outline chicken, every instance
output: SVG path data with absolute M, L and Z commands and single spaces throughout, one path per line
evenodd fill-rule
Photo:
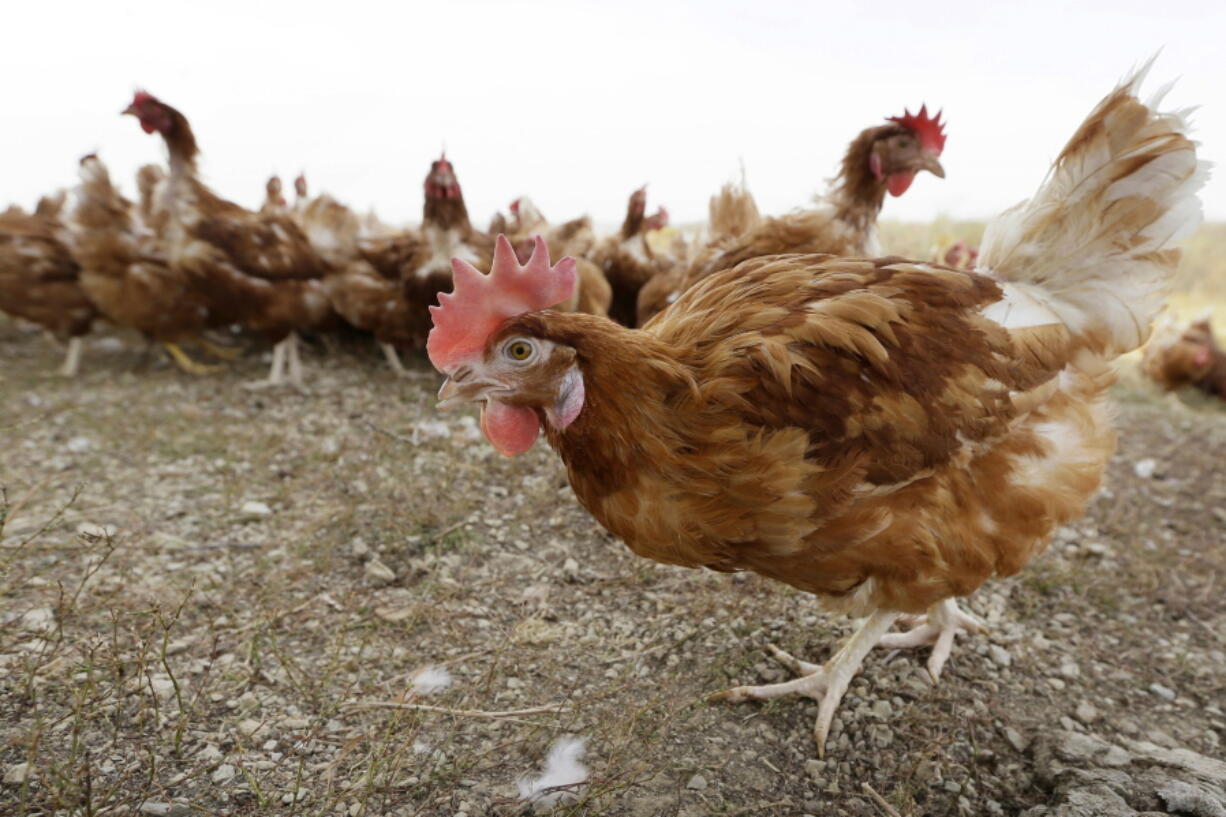
M 59 217 L 64 205 L 65 193 L 40 199 L 34 214 L 27 214 L 19 208 L 10 208 L 0 216 L 0 311 L 37 324 L 69 344 L 60 373 L 65 376 L 75 376 L 79 369 L 82 346 L 81 337 L 89 332 L 97 315 L 97 311 L 80 284 L 80 269 L 71 252 L 71 240 Z
M 917 173 L 924 170 L 942 179 L 945 175 L 939 159 L 947 140 L 940 113 L 930 118 L 925 105 L 918 113 L 886 118 L 889 124 L 866 128 L 850 144 L 831 187 L 813 208 L 798 210 L 782 216 L 759 219 L 751 228 L 727 238 L 716 233 L 683 275 L 672 274 L 679 282 L 670 293 L 654 295 L 653 303 L 660 307 L 709 275 L 751 258 L 784 253 L 829 253 L 842 256 L 870 256 L 880 253 L 876 232 L 877 219 L 887 194 L 898 197 L 909 189 Z M 645 303 L 639 318 L 649 320 L 651 305 Z
M 934 645 L 927 665 L 935 683 L 958 634 L 981 626 L 955 602 L 992 577 L 1015 574 L 1048 543 L 1055 527 L 1079 517 L 1116 445 L 1105 391 L 1113 378 L 1109 360 L 1143 343 L 1181 253 L 1173 245 L 1195 229 L 1204 174 L 1180 113 L 1159 113 L 1137 100 L 1138 74 L 1104 98 L 1066 146 L 1034 198 L 997 218 L 982 242 L 979 274 L 893 258 L 874 260 L 813 255 L 766 256 L 707 277 L 639 331 L 590 316 L 541 310 L 569 295 L 576 271 L 568 258 L 551 267 L 541 240 L 529 265 L 519 266 L 506 239 L 500 239 L 489 277 L 457 261 L 454 292 L 440 298 L 427 348 L 432 363 L 448 377 L 439 394 L 441 409 L 479 400 L 483 434 L 507 456 L 528 450 L 542 429 L 564 462 L 576 497 L 601 524 L 641 555 L 664 563 L 732 572 L 749 570 L 816 595 L 834 609 L 869 618 L 822 667 L 773 652 L 801 677 L 781 684 L 737 687 L 714 697 L 734 702 L 803 694 L 820 700 L 815 736 L 820 753 L 840 698 L 870 649 Z M 900 616 L 923 613 L 908 632 L 888 633 Z
M 535 236 L 540 235 L 544 237 L 552 255 L 556 257 L 567 255 L 576 258 L 578 276 L 575 291 L 569 299 L 556 307 L 563 311 L 577 311 L 589 314 L 607 316 L 612 298 L 612 289 L 600 268 L 585 257 L 592 252 L 597 240 L 589 217 L 583 216 L 552 227 L 528 197 L 521 197 L 510 204 L 512 219 L 505 224 L 507 233 L 521 261 L 526 261 L 533 250 Z
M 612 289 L 612 301 L 608 311 L 609 316 L 623 325 L 635 326 L 639 290 L 655 276 L 666 273 L 672 266 L 670 259 L 658 257 L 649 244 L 646 237 L 651 223 L 646 213 L 646 187 L 633 191 L 629 199 L 626 216 L 619 232 L 609 237 L 596 249 L 593 259 L 601 269 Z M 668 217 L 657 213 L 657 222 Z
M 269 379 L 253 385 L 303 384 L 296 332 L 320 328 L 334 316 L 322 281 L 330 269 L 289 214 L 251 212 L 214 194 L 198 179 L 196 161 L 199 151 L 190 125 L 182 113 L 141 90 L 124 113 L 137 117 L 144 132 L 162 136 L 168 150 L 170 170 L 164 193 L 167 216 L 165 244 L 169 265 L 186 274 L 205 298 L 211 315 L 220 324 L 237 323 L 261 333 L 276 344 Z
M 266 193 L 264 202 L 260 210 L 261 215 L 282 215 L 289 212 L 288 204 L 282 193 L 282 183 L 279 176 L 273 175 L 267 180 L 265 188 Z
M 418 345 L 429 330 L 429 316 L 425 308 L 436 303 L 438 293 L 451 289 L 451 257 L 457 257 L 469 262 L 488 264 L 492 249 L 492 242 L 488 235 L 473 228 L 470 222 L 461 187 L 452 164 L 444 155 L 433 162 L 424 183 L 423 217 L 414 254 L 399 272 L 406 301 L 411 305 L 415 323 L 413 329 Z
M 1173 324 L 1165 327 L 1152 338 L 1145 348 L 1142 360 L 1142 371 L 1169 392 L 1188 385 L 1226 401 L 1226 354 L 1216 342 L 1209 317 L 1204 317 L 1182 329 Z
M 81 183 L 77 190 L 77 206 L 72 214 L 73 254 L 80 265 L 81 288 L 105 318 L 115 325 L 132 328 L 164 345 L 174 361 L 186 371 L 201 375 L 215 370 L 191 360 L 178 345 L 185 340 L 196 340 L 212 350 L 219 348 L 200 340 L 200 333 L 211 324 L 206 298 L 187 274 L 169 265 L 156 239 L 141 228 L 134 216 L 135 207 L 114 189 L 106 167 L 96 155 L 90 154 L 80 160 Z

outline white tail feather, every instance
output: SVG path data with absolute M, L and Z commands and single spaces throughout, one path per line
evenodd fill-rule
M 1060 154 L 1035 196 L 994 219 L 985 233 L 979 259 L 979 270 L 1005 283 L 1005 299 L 986 310 L 987 316 L 1011 328 L 1059 321 L 1111 357 L 1141 346 L 1165 303 L 1167 289 L 1180 257 L 1175 245 L 1196 229 L 1202 216 L 1197 192 L 1208 176 L 1208 164 L 1197 159 L 1196 144 L 1187 137 L 1189 111 L 1159 112 L 1156 106 L 1170 86 L 1165 86 L 1145 104 L 1135 94 L 1153 60 L 1127 78 L 1095 108 Z

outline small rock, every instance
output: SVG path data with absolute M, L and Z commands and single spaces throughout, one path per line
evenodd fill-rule
M 395 581 L 396 575 L 389 567 L 382 562 L 379 558 L 375 557 L 366 562 L 364 570 L 366 576 L 368 580 L 377 585 L 385 585 Z
M 1087 725 L 1091 724 L 1098 719 L 1100 714 L 1094 705 L 1087 701 L 1082 701 L 1076 708 L 1074 712 L 1074 717 L 1082 723 Z
M 272 515 L 272 510 L 266 503 L 258 501 L 246 501 L 240 508 L 240 513 L 243 517 L 250 518 L 264 518 Z
M 83 453 L 89 450 L 93 444 L 90 438 L 83 436 L 75 436 L 68 440 L 65 446 L 68 451 L 72 453 Z
M 30 774 L 29 763 L 23 762 L 6 767 L 3 779 L 3 783 L 9 785 L 20 785 L 26 782 Z
M 889 701 L 881 699 L 874 702 L 870 710 L 874 716 L 883 720 L 890 720 L 893 714 L 892 707 Z
M 562 573 L 569 581 L 576 581 L 579 577 L 579 563 L 573 558 L 567 558 L 562 567 Z
M 352 541 L 350 545 L 351 552 L 354 557 L 358 559 L 364 558 L 370 551 L 369 547 L 364 540 L 359 538 Z
M 1012 727 L 1006 727 L 1003 731 L 1003 735 L 1008 743 L 1019 753 L 1024 753 L 1030 744 L 1030 740 L 1019 731 Z
M 700 774 L 696 774 L 691 777 L 686 786 L 687 789 L 701 791 L 707 789 L 708 784 L 704 777 Z
M 173 804 L 167 802 L 145 801 L 139 807 L 139 812 L 143 814 L 154 815 L 154 817 L 167 817 L 170 813 Z
M 197 759 L 204 762 L 209 762 L 219 760 L 224 756 L 215 744 L 206 744 L 204 748 L 196 755 Z
M 1066 683 L 1062 679 L 1055 677 L 1050 677 L 1045 680 L 1054 689 L 1060 691 L 1066 689 Z
M 240 735 L 251 738 L 262 737 L 267 731 L 267 724 L 257 719 L 250 718 L 241 720 L 237 725 L 237 730 Z
M 233 765 L 227 764 L 223 764 L 216 768 L 211 777 L 212 782 L 216 784 L 225 783 L 235 777 L 236 771 Z
M 1226 817 L 1226 805 L 1200 788 L 1184 781 L 1172 780 L 1155 792 L 1164 801 L 1170 813 L 1187 814 L 1196 817 Z
M 1006 649 L 996 644 L 990 644 L 988 648 L 990 658 L 994 663 L 1003 668 L 1007 668 L 1011 666 L 1012 657 L 1010 652 Z
M 21 616 L 21 627 L 28 632 L 54 632 L 56 628 L 56 621 L 54 611 L 50 608 L 33 608 Z
M 1073 679 L 1080 676 L 1080 668 L 1076 663 L 1070 660 L 1067 660 L 1060 665 L 1060 673 L 1064 678 Z
M 1167 701 L 1174 701 L 1178 694 L 1172 689 L 1161 684 L 1157 683 L 1151 683 L 1148 689 L 1151 693 Z
M 894 737 L 893 730 L 883 724 L 877 724 L 869 727 L 868 734 L 870 739 L 875 747 L 881 749 L 887 748 L 893 743 Z
M 809 777 L 818 782 L 823 781 L 827 765 L 827 761 L 812 759 L 805 762 L 805 770 Z
M 1145 458 L 1135 462 L 1133 470 L 1137 477 L 1144 479 L 1149 479 L 1154 478 L 1157 471 L 1157 463 L 1155 459 L 1151 458 Z
M 85 522 L 78 525 L 76 529 L 78 534 L 93 539 L 105 539 L 113 537 L 116 532 L 116 528 L 109 525 L 101 525 Z

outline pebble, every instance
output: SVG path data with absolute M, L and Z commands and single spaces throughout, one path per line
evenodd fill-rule
M 236 774 L 235 766 L 228 764 L 223 764 L 213 771 L 211 778 L 212 782 L 217 784 L 224 783 L 232 779 Z
M 568 557 L 565 561 L 562 567 L 562 573 L 569 581 L 576 581 L 579 577 L 579 563 L 573 558 Z
M 1024 753 L 1030 744 L 1030 740 L 1015 728 L 1007 727 L 1003 730 L 1003 734 L 1007 742 L 1019 753 Z
M 868 734 L 871 740 L 876 747 L 882 749 L 889 747 L 893 743 L 894 737 L 894 731 L 882 723 L 869 727 Z
M 1161 684 L 1157 683 L 1152 683 L 1148 688 L 1151 693 L 1167 701 L 1174 701 L 1178 694 L 1172 689 Z
M 70 453 L 83 453 L 89 450 L 93 444 L 90 438 L 83 436 L 76 436 L 68 440 L 65 446 Z
M 883 720 L 891 720 L 893 712 L 890 702 L 885 700 L 878 700 L 871 706 L 871 711 L 874 716 Z
M 24 630 L 31 632 L 54 632 L 56 624 L 54 611 L 50 608 L 35 608 L 26 612 L 21 618 L 21 624 Z
M 1054 689 L 1059 690 L 1064 690 L 1067 684 L 1062 679 L 1054 677 L 1050 677 L 1046 679 L 1048 684 Z
M 1011 666 L 1012 658 L 1011 654 L 1007 649 L 995 644 L 991 644 L 988 648 L 989 655 L 992 661 L 1000 667 L 1007 668 Z
M 25 783 L 29 777 L 29 763 L 23 762 L 6 767 L 3 779 L 3 783 L 9 785 L 19 785 Z
M 1069 679 L 1073 679 L 1080 676 L 1080 667 L 1074 662 L 1070 660 L 1062 663 L 1059 670 L 1061 675 Z
M 827 761 L 812 759 L 806 762 L 804 767 L 807 774 L 814 780 L 820 782 L 824 779 L 825 772 L 827 767 Z
M 691 777 L 686 786 L 687 789 L 701 791 L 707 789 L 708 784 L 705 778 L 700 774 L 696 774 Z
M 396 580 L 396 574 L 386 565 L 379 558 L 375 557 L 366 562 L 364 570 L 366 576 L 368 580 L 377 585 L 386 585 Z
M 272 510 L 266 503 L 252 500 L 244 502 L 240 509 L 240 514 L 245 517 L 252 518 L 264 518 L 272 515 Z
M 1076 708 L 1074 712 L 1075 718 L 1084 724 L 1089 725 L 1098 719 L 1100 714 L 1095 706 L 1087 701 L 1082 701 Z
M 1136 476 L 1142 479 L 1150 479 L 1155 476 L 1157 469 L 1157 463 L 1155 459 L 1151 458 L 1144 458 L 1136 462 L 1133 469 Z

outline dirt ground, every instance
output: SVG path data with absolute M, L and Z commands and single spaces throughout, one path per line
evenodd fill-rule
M 308 391 L 253 391 L 240 386 L 265 374 L 267 354 L 253 353 L 220 375 L 190 378 L 153 355 L 142 363 L 137 339 L 103 333 L 89 338 L 79 379 L 52 376 L 61 353 L 41 335 L 0 321 L 0 762 L 1 814 L 306 815 L 508 815 L 525 811 L 515 781 L 536 773 L 558 737 L 584 737 L 590 778 L 556 814 L 697 817 L 701 815 L 1226 815 L 1226 410 L 1207 401 L 1158 396 L 1135 384 L 1119 385 L 1121 445 L 1104 492 L 1021 576 L 985 585 L 967 604 L 992 624 L 990 634 L 962 638 L 938 686 L 926 679 L 924 652 L 872 653 L 843 704 L 823 761 L 811 738 L 817 704 L 807 699 L 735 706 L 705 703 L 704 695 L 731 685 L 787 677 L 762 648 L 770 642 L 811 660 L 825 659 L 853 622 L 821 612 L 811 598 L 768 580 L 672 568 L 641 560 L 599 528 L 575 502 L 558 461 L 544 444 L 514 460 L 502 459 L 479 437 L 472 413 L 439 415 L 432 404 L 438 381 L 424 361 L 409 361 L 410 378 L 396 379 L 371 347 L 357 342 L 307 348 Z M 412 692 L 415 675 L 428 666 L 446 669 L 453 683 L 432 693 Z

